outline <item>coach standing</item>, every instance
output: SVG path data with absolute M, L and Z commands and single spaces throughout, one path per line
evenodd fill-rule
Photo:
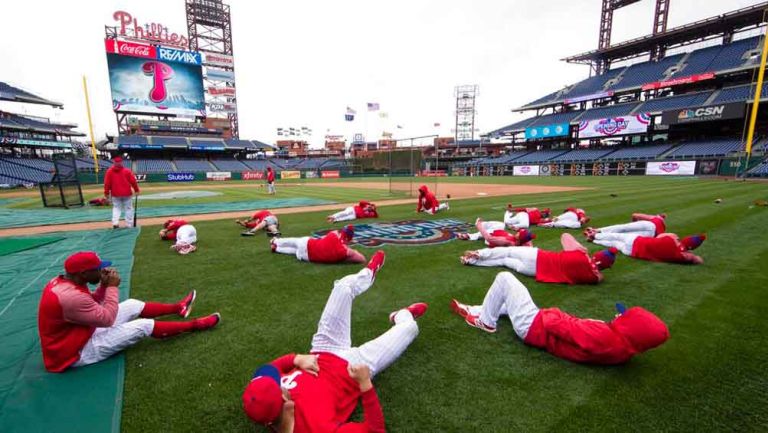
M 273 195 L 276 193 L 275 188 L 275 174 L 272 168 L 273 167 L 267 167 L 267 180 L 268 194 Z
M 111 199 L 113 204 L 112 221 L 113 228 L 119 228 L 119 222 L 121 213 L 125 213 L 125 220 L 128 227 L 132 227 L 134 223 L 134 210 L 132 200 L 134 190 L 138 194 L 140 190 L 135 176 L 131 170 L 123 166 L 121 157 L 116 155 L 113 159 L 113 165 L 107 170 L 104 180 L 104 196 Z

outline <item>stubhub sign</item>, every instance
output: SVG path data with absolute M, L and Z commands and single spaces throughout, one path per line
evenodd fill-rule
M 167 173 L 167 182 L 191 182 L 195 180 L 195 175 L 192 173 Z
M 201 53 L 197 52 L 178 50 L 169 48 L 159 47 L 157 49 L 157 58 L 162 61 L 175 62 L 198 65 L 202 65 L 202 57 Z

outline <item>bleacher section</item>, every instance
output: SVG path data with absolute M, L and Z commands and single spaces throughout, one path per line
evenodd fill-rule
M 637 112 L 655 113 L 670 110 L 680 109 L 693 106 L 703 105 L 712 94 L 712 92 L 700 92 L 702 93 L 697 93 L 650 100 L 645 102 L 638 108 Z
M 31 167 L 28 165 L 22 163 L 16 162 L 17 158 L 9 157 L 2 157 L 0 160 L 0 176 L 16 180 L 15 186 L 24 183 L 33 183 L 50 182 L 52 175 L 51 171 L 47 171 L 40 169 Z M 46 161 L 50 164 L 50 161 Z
M 715 72 L 728 70 L 744 66 L 749 66 L 743 56 L 746 52 L 756 48 L 758 43 L 759 38 L 755 37 L 737 41 L 727 45 L 721 45 L 705 48 L 692 52 L 683 68 L 677 75 L 682 76 L 686 76 L 708 72 Z
M 733 139 L 723 139 L 683 144 L 664 157 L 666 158 L 683 158 L 706 157 L 711 157 L 724 156 L 735 151 L 743 149 L 743 141 L 734 137 Z
M 17 102 L 34 103 L 48 105 L 55 107 L 63 107 L 61 103 L 49 100 L 43 98 L 21 89 L 3 82 L 0 82 L 0 100 L 3 100 Z
M 90 158 L 76 158 L 75 161 L 78 171 L 86 171 L 94 169 L 94 161 Z M 99 167 L 101 170 L 105 170 L 111 166 L 113 162 L 103 159 L 99 159 Z
M 135 159 L 133 160 L 136 173 L 146 174 L 149 173 L 167 173 L 176 171 L 173 166 L 172 161 L 161 159 Z
M 629 89 L 637 87 L 647 83 L 659 81 L 665 79 L 665 72 L 671 67 L 677 64 L 682 60 L 683 54 L 666 57 L 658 62 L 647 62 L 631 65 L 627 70 L 620 81 L 612 87 L 615 89 Z
M 233 158 L 218 157 L 216 158 L 211 158 L 211 163 L 219 170 L 223 171 L 227 171 L 238 172 L 246 170 L 250 170 L 250 168 L 239 161 Z
M 613 152 L 613 149 L 576 149 L 551 159 L 549 162 L 589 162 L 597 160 Z
M 186 158 L 175 158 L 174 162 L 178 171 L 183 172 L 201 172 L 214 171 L 215 169 L 209 162 L 205 160 Z
M 755 167 L 748 171 L 748 174 L 753 176 L 757 176 L 764 177 L 768 176 L 768 160 L 766 160 L 761 163 Z M 0 183 L 2 183 L 1 179 Z
M 525 164 L 545 162 L 550 160 L 554 158 L 567 152 L 566 150 L 541 150 L 532 152 L 514 160 L 514 164 Z
M 183 146 L 185 147 L 189 145 L 189 140 L 185 137 L 161 136 L 151 136 L 151 144 L 166 146 Z
M 642 146 L 622 148 L 600 159 L 603 160 L 651 160 L 664 153 L 670 150 L 674 146 L 667 144 L 662 145 Z
M 43 118 L 35 118 L 28 116 L 24 116 L 3 111 L 0 111 L 0 127 L 7 129 L 18 130 L 43 132 L 68 136 L 84 136 L 84 134 L 71 130 L 77 125 L 53 123 Z
M 590 120 L 607 118 L 612 117 L 629 115 L 639 104 L 637 103 L 630 103 L 626 104 L 622 104 L 590 109 L 581 113 L 583 114 L 577 120 Z

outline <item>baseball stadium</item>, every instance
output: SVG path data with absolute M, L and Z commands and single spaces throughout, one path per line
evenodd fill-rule
M 250 6 L 236 0 L 172 0 L 185 31 L 160 24 L 169 17 L 149 17 L 118 9 L 88 31 L 104 62 L 103 70 L 76 83 L 87 111 L 87 124 L 60 120 L 71 104 L 37 89 L 40 82 L 0 79 L 0 432 L 554 432 L 768 432 L 767 271 L 768 177 L 768 2 L 752 1 L 707 18 L 669 25 L 671 0 L 588 0 L 601 10 L 590 22 L 558 22 L 552 27 L 598 35 L 595 49 L 563 58 L 564 68 L 588 69 L 580 81 L 552 85 L 533 101 L 511 100 L 505 123 L 479 129 L 480 85 L 458 85 L 453 88 L 451 134 L 404 131 L 397 122 L 371 135 L 368 118 L 387 120 L 386 104 L 368 101 L 335 108 L 347 127 L 339 133 L 329 127 L 319 143 L 311 127 L 274 125 L 275 137 L 246 135 L 249 88 L 253 72 L 234 59 L 249 46 L 232 22 Z M 652 10 L 652 32 L 624 41 L 611 40 L 622 13 Z M 98 82 L 107 87 L 112 107 L 87 92 Z M 509 95 L 525 84 L 509 80 Z

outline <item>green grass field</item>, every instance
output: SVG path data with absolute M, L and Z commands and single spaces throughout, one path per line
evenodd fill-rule
M 508 321 L 502 322 L 497 334 L 486 334 L 467 326 L 447 308 L 451 298 L 479 304 L 499 269 L 460 266 L 457 258 L 465 250 L 481 244 L 455 241 L 435 246 L 409 247 L 384 246 L 388 259 L 373 288 L 355 300 L 352 341 L 358 345 L 388 330 L 388 312 L 416 301 L 429 302 L 430 310 L 419 322 L 421 333 L 402 358 L 375 379 L 390 432 L 623 431 L 765 431 L 768 424 L 768 355 L 766 310 L 768 306 L 767 242 L 768 208 L 750 207 L 753 200 L 768 197 L 768 184 L 713 180 L 645 178 L 448 178 L 439 181 L 586 186 L 587 191 L 453 201 L 448 214 L 417 218 L 500 219 L 505 203 L 538 204 L 558 210 L 572 204 L 586 208 L 596 226 L 625 222 L 633 211 L 669 213 L 668 230 L 682 234 L 704 231 L 710 237 L 698 251 L 707 262 L 699 267 L 649 263 L 620 257 L 600 286 L 543 285 L 521 276 L 539 307 L 557 306 L 579 316 L 610 320 L 615 302 L 645 306 L 668 323 L 672 337 L 666 344 L 619 367 L 598 367 L 573 364 L 527 346 L 517 339 Z M 224 318 L 218 329 L 161 342 L 148 340 L 128 350 L 122 427 L 124 432 L 238 432 L 263 431 L 249 423 L 241 409 L 241 393 L 254 368 L 288 352 L 307 352 L 311 338 L 334 280 L 360 269 L 354 265 L 327 266 L 302 263 L 289 256 L 270 254 L 267 237 L 242 238 L 232 220 L 195 223 L 199 234 L 199 251 L 189 256 L 178 256 L 156 237 L 156 227 L 144 227 L 136 248 L 131 296 L 141 299 L 175 301 L 190 288 L 198 289 L 195 316 L 219 310 Z M 302 236 L 327 226 L 324 211 L 281 216 L 283 236 Z M 414 205 L 382 207 L 381 220 L 415 219 Z M 316 188 L 319 199 L 335 193 L 341 202 L 377 196 L 352 190 Z M 556 250 L 562 230 L 538 230 L 537 246 Z M 360 248 L 369 257 L 374 249 Z

